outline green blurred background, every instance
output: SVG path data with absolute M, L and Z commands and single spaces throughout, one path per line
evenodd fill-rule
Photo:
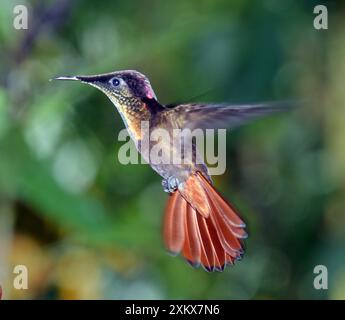
M 345 94 L 344 85 L 345 63 L 345 10 L 339 2 L 285 0 L 163 1 L 26 1 L 2 0 L 0 14 L 0 279 L 5 299 L 140 299 L 186 299 L 279 299 L 284 298 L 345 299 L 345 147 Z M 291 99 L 301 99 L 309 102 L 291 112 L 259 121 L 232 131 L 227 136 L 227 172 L 214 178 L 217 188 L 238 207 L 249 227 L 250 236 L 246 241 L 246 253 L 243 260 L 221 273 L 210 273 L 190 267 L 181 257 L 173 258 L 165 252 L 161 238 L 161 221 L 167 195 L 162 191 L 161 178 L 146 165 L 121 165 L 117 157 L 119 146 L 117 135 L 124 126 L 113 105 L 97 90 L 75 83 L 49 82 L 50 78 L 59 75 L 102 73 L 122 69 L 136 69 L 148 75 L 161 103 L 196 100 L 210 102 L 248 102 Z M 13 290 L 13 267 L 20 263 L 29 268 L 29 290 Z M 13 29 L 13 6 L 25 3 L 29 9 L 29 30 Z M 329 13 L 329 30 L 315 30 L 313 9 L 316 4 L 327 4 Z M 315 290 L 313 268 L 320 264 L 327 266 L 329 275 L 329 290 Z

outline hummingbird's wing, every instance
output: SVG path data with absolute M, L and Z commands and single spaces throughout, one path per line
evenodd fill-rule
M 271 114 L 288 110 L 292 105 L 292 103 L 286 102 L 281 102 L 277 103 L 272 103 L 250 104 L 246 105 L 210 104 L 184 104 L 176 105 L 167 112 L 173 112 L 181 128 L 187 128 L 194 129 L 199 128 L 203 129 L 220 128 L 232 128 L 249 122 L 255 119 Z

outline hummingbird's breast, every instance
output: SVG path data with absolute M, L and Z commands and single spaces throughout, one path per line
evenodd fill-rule
M 146 122 L 148 124 L 150 120 L 150 116 L 149 112 L 145 107 L 139 100 L 133 98 L 124 99 L 121 103 L 117 98 L 113 102 L 116 106 L 129 133 L 136 145 L 142 138 L 142 128 Z
M 178 178 L 180 182 L 186 181 L 192 172 L 200 171 L 206 176 L 208 176 L 208 171 L 206 166 L 197 151 L 196 146 L 191 137 L 186 137 L 182 134 L 177 120 L 163 112 L 153 113 L 144 103 L 135 100 L 122 103 L 117 102 L 117 107 L 122 118 L 130 135 L 133 140 L 138 151 L 146 162 L 161 176 L 166 179 L 171 176 Z
M 142 156 L 159 175 L 166 179 L 171 176 L 178 178 L 180 182 L 185 181 L 194 171 L 200 171 L 208 177 L 208 170 L 197 150 L 196 144 L 191 137 L 186 137 L 175 122 L 163 117 L 151 119 L 148 130 L 142 131 L 140 143 L 138 149 Z

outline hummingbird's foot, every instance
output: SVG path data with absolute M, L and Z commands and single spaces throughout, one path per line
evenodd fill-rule
M 172 193 L 177 190 L 179 185 L 179 180 L 175 177 L 171 176 L 166 179 L 163 179 L 162 181 L 162 185 L 164 189 L 165 192 Z

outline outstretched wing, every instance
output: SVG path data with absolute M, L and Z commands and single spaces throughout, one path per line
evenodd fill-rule
M 174 113 L 174 117 L 177 119 L 179 127 L 184 128 L 196 129 L 197 128 L 205 129 L 218 128 L 232 128 L 249 122 L 255 119 L 271 114 L 288 110 L 292 105 L 292 103 L 284 102 L 278 103 L 267 103 L 247 105 L 207 104 L 182 104 L 172 107 L 168 110 L 165 111 L 169 113 Z

